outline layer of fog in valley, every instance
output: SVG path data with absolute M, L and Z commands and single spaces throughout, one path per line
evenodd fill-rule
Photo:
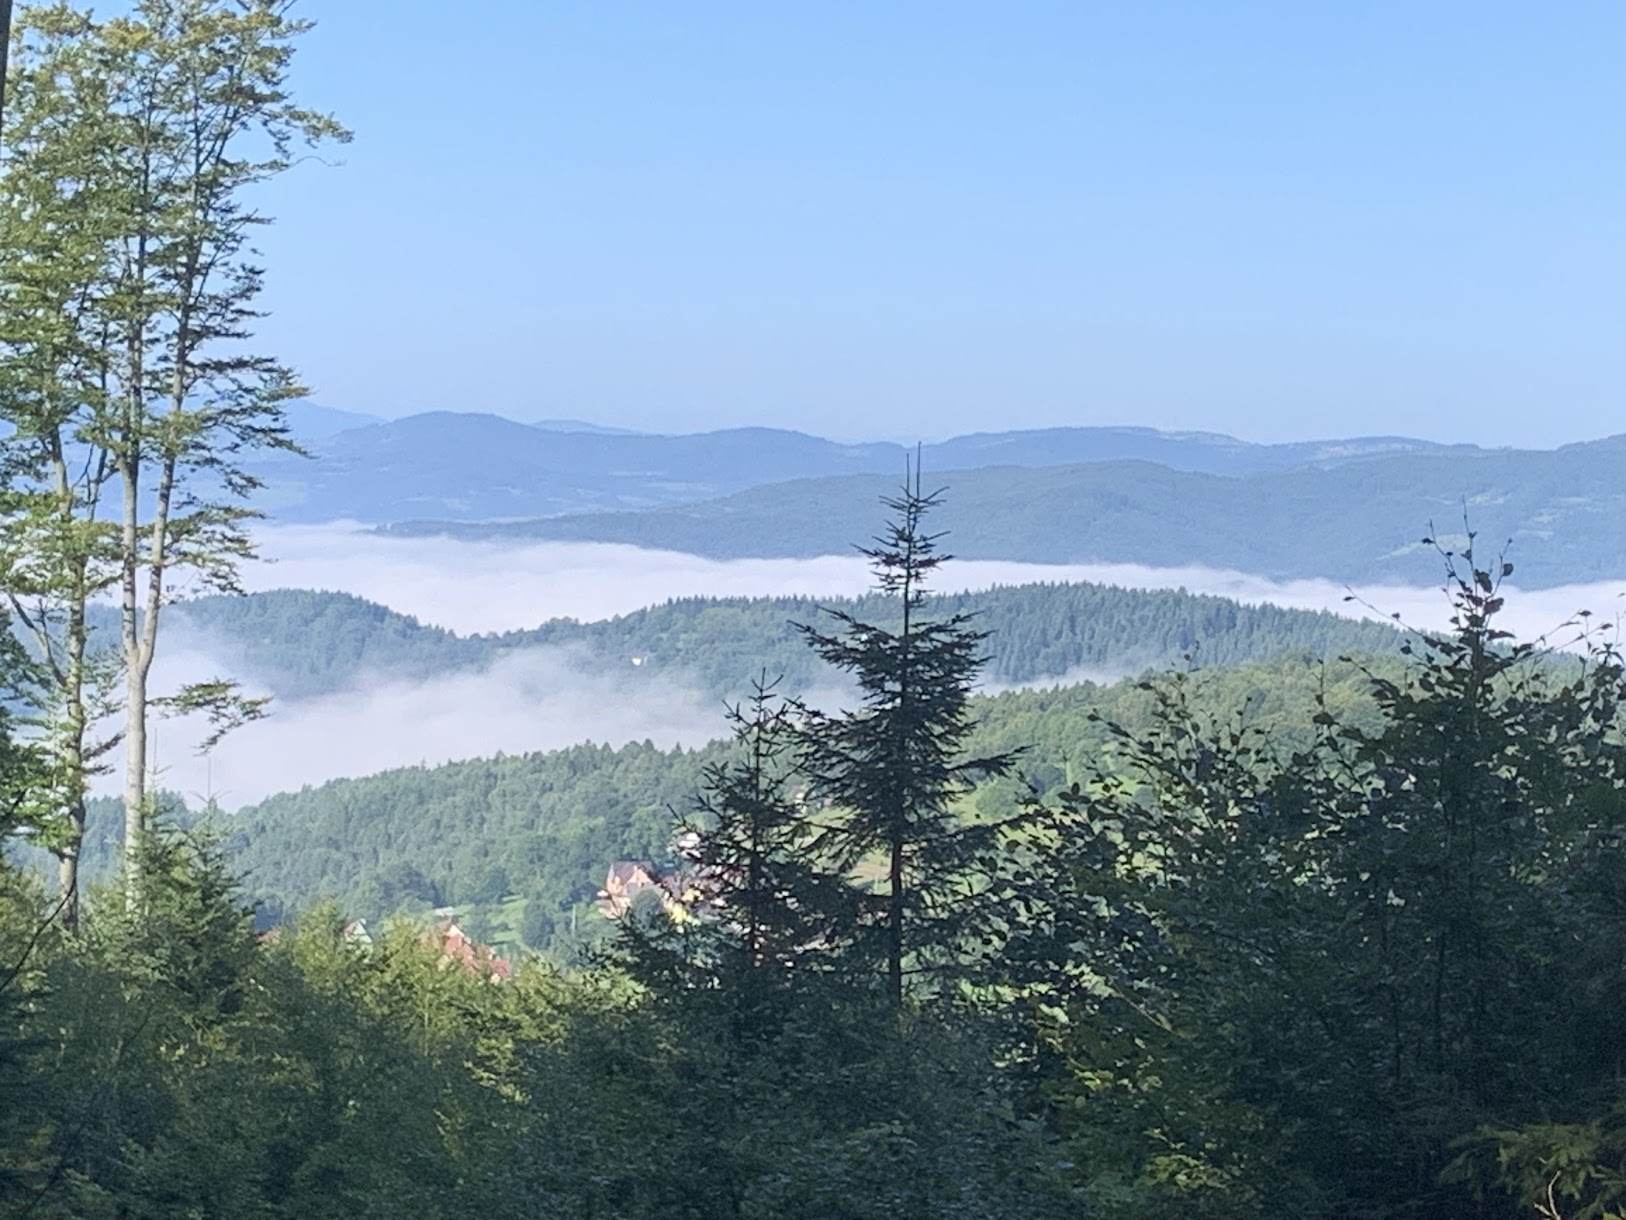
M 237 730 L 204 759 L 194 748 L 205 732 L 199 724 L 169 721 L 156 726 L 161 785 L 197 801 L 212 797 L 231 809 L 276 792 L 397 767 L 563 747 L 583 741 L 695 746 L 724 732 L 724 707 L 678 677 L 611 668 L 568 648 L 538 648 L 506 657 L 487 668 L 412 681 L 362 679 L 343 692 L 299 701 L 277 699 L 268 718 Z M 675 598 L 695 596 L 852 596 L 871 583 L 866 561 L 858 554 L 815 559 L 718 561 L 622 546 L 560 543 L 513 545 L 434 538 L 401 540 L 338 525 L 325 527 L 268 527 L 260 538 L 265 561 L 244 573 L 249 591 L 298 586 L 348 592 L 462 634 L 529 628 L 555 616 L 595 621 Z M 1393 617 L 1420 629 L 1446 626 L 1450 608 L 1439 586 L 1346 588 L 1333 579 L 1280 582 L 1199 567 L 1160 569 L 1130 565 L 1045 565 L 953 561 L 942 568 L 939 589 L 956 590 L 1036 582 L 1091 581 L 1135 588 L 1182 588 L 1245 602 L 1373 617 Z M 1521 638 L 1575 639 L 1575 612 L 1590 609 L 1592 624 L 1612 623 L 1626 604 L 1626 581 L 1525 592 L 1507 586 L 1506 625 Z M 235 672 L 207 637 L 176 629 L 166 639 L 156 672 L 160 690 L 229 673 L 260 693 L 271 693 L 252 673 Z M 1054 676 L 1048 683 L 1112 680 L 1126 671 L 1097 668 Z M 832 685 L 818 701 L 839 704 L 844 692 Z
M 712 560 L 687 554 L 608 544 L 467 542 L 445 537 L 397 538 L 341 523 L 324 526 L 267 526 L 258 535 L 263 560 L 245 571 L 247 589 L 306 588 L 348 592 L 462 634 L 531 628 L 550 618 L 603 619 L 681 597 L 855 596 L 871 586 L 866 560 L 858 553 L 809 559 Z M 1443 628 L 1450 609 L 1442 593 L 1444 561 L 1423 559 L 1416 586 L 1350 586 L 1335 579 L 1279 581 L 1197 565 L 1170 568 L 1128 564 L 1046 564 L 952 560 L 939 571 L 936 587 L 946 592 L 1046 581 L 1088 581 L 1130 588 L 1183 589 L 1244 602 L 1378 618 L 1394 617 L 1419 628 Z M 1626 580 L 1528 590 L 1517 589 L 1516 576 L 1506 584 L 1505 625 L 1523 639 L 1548 635 L 1581 610 L 1611 621 L 1626 607 Z M 952 536 L 941 545 L 952 554 Z
M 661 747 L 696 746 L 724 734 L 724 709 L 720 704 L 663 676 L 594 669 L 585 657 L 566 648 L 539 648 L 512 655 L 479 670 L 439 675 L 420 682 L 363 680 L 338 694 L 303 700 L 274 700 L 268 716 L 236 729 L 205 758 L 196 749 L 207 728 L 199 718 L 159 722 L 155 732 L 160 785 L 196 805 L 211 800 L 230 810 L 279 792 L 400 767 L 559 748 L 587 741 L 617 744 L 648 739 Z M 185 634 L 154 669 L 159 687 L 170 689 L 230 672 L 204 638 Z M 248 675 L 237 674 L 250 694 L 273 694 Z

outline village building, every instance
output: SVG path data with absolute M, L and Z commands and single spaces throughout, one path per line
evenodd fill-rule
M 446 964 L 457 963 L 470 973 L 497 983 L 509 981 L 513 976 L 513 964 L 490 947 L 475 941 L 467 935 L 455 920 L 439 921 L 425 939 L 431 945 L 439 950 Z

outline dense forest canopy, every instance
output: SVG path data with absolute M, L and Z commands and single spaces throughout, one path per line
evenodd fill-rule
M 503 946 L 548 949 L 561 928 L 598 926 L 590 904 L 611 861 L 627 858 L 671 864 L 674 823 L 692 807 L 703 767 L 728 754 L 726 741 L 697 750 L 584 744 L 567 749 L 397 770 L 280 794 L 230 814 L 216 813 L 209 819 L 267 918 L 331 898 L 351 914 L 375 919 L 393 912 L 456 905 Z M 1041 690 L 1017 690 L 975 699 L 969 747 L 982 755 L 1022 749 L 1017 775 L 985 784 L 971 798 L 971 806 L 987 813 L 1011 809 L 1028 791 L 1049 792 L 1089 772 L 1107 739 L 1104 721 L 1141 727 L 1148 724 L 1154 701 L 1138 679 L 1106 685 L 1082 683 Z M 1371 718 L 1367 673 L 1394 671 L 1398 656 L 1381 654 L 1326 665 L 1308 651 L 1289 654 L 1268 665 L 1202 670 L 1192 675 L 1193 703 L 1216 717 L 1235 710 L 1285 743 L 1305 744 L 1316 698 L 1323 696 L 1356 724 Z M 89 876 L 106 879 L 117 865 L 117 803 L 91 801 L 84 865 Z M 171 793 L 165 806 L 189 825 L 206 812 Z
M 496 917 L 509 894 L 525 899 L 534 928 L 557 928 L 593 898 L 611 861 L 625 857 L 670 864 L 674 820 L 692 805 L 702 767 L 727 752 L 721 743 L 702 750 L 659 750 L 650 745 L 596 746 L 395 771 L 276 796 L 218 822 L 250 889 L 277 910 L 297 910 L 323 897 L 338 899 L 344 909 L 373 918 L 410 905 L 488 907 Z M 1152 701 L 1137 681 L 1104 687 L 1087 684 L 1046 692 L 1016 692 L 975 701 L 971 747 L 982 754 L 1024 748 L 1018 776 L 990 783 L 972 799 L 985 813 L 1008 808 L 1029 789 L 1049 790 L 1085 773 L 1107 738 L 1097 715 L 1137 727 L 1146 724 Z M 1195 677 L 1198 704 L 1214 714 L 1245 707 L 1251 723 L 1270 726 L 1284 742 L 1302 738 L 1319 691 L 1352 715 L 1368 706 L 1364 674 L 1351 664 L 1325 670 L 1307 655 L 1265 667 L 1205 672 Z M 532 948 L 548 948 L 547 937 L 528 940 Z
M 279 590 L 238 598 L 202 598 L 177 606 L 176 621 L 260 686 L 285 699 L 327 694 L 363 680 L 398 678 L 417 681 L 436 674 L 476 669 L 523 650 L 547 646 L 569 649 L 582 668 L 621 672 L 632 678 L 672 675 L 717 699 L 739 699 L 760 668 L 782 677 L 788 691 L 804 692 L 829 671 L 802 645 L 794 624 L 814 621 L 822 605 L 873 618 L 887 613 L 883 598 L 683 598 L 600 622 L 553 619 L 531 630 L 462 637 L 349 595 L 301 590 Z M 1027 684 L 1129 674 L 1173 664 L 1228 666 L 1270 660 L 1289 651 L 1307 651 L 1322 657 L 1396 650 L 1402 637 L 1388 624 L 1171 590 L 1134 590 L 1080 582 L 1010 586 L 938 598 L 945 613 L 973 613 L 984 632 L 985 680 L 997 684 Z

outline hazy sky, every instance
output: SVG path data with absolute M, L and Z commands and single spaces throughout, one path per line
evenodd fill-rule
M 1123 422 L 1227 431 L 1257 440 L 1381 432 L 1539 446 L 1626 430 L 1626 9 L 1618 0 L 1433 0 L 1429 3 L 1099 2 L 558 3 L 541 0 L 300 0 L 319 26 L 302 48 L 297 88 L 357 130 L 339 169 L 306 164 L 267 195 L 280 220 L 262 243 L 273 280 L 265 345 L 295 361 L 327 405 L 390 415 L 447 407 L 677 431 L 760 422 L 843 436 L 929 437 L 985 428 Z

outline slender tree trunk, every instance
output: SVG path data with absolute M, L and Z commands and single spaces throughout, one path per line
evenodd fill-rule
M 82 839 L 82 828 L 72 842 L 64 846 L 58 853 L 59 920 L 66 931 L 73 932 L 78 928 L 80 884 L 79 878 L 80 850 Z
M 895 1010 L 901 1013 L 903 1005 L 902 961 L 904 954 L 905 891 L 904 858 L 905 844 L 910 832 L 909 816 L 904 789 L 900 785 L 889 851 L 888 874 L 888 996 Z M 913 576 L 914 550 L 912 541 L 906 554 L 905 578 L 902 587 L 902 627 L 900 637 L 903 652 L 898 699 L 899 710 L 908 709 L 912 693 L 908 681 L 913 666 L 912 603 L 915 588 Z M 906 743 L 901 738 L 896 744 L 894 764 L 902 774 L 909 765 Z M 914 537 L 916 522 L 912 515 L 908 521 L 910 538 Z M 914 476 L 918 493 L 918 468 Z
M 133 886 L 136 848 L 145 824 L 146 790 L 146 748 L 147 682 L 140 655 L 141 627 L 139 620 L 139 492 L 137 462 L 127 460 L 122 464 L 123 492 L 121 604 L 121 643 L 126 675 L 124 826 L 124 851 L 128 884 Z
M 140 475 L 146 463 L 147 309 L 151 204 L 153 183 L 153 154 L 145 125 L 142 132 L 137 191 L 141 214 L 123 272 L 123 287 L 135 297 L 120 325 L 125 368 L 121 402 L 124 414 L 118 459 L 124 494 L 121 527 L 121 645 L 126 674 L 125 739 L 124 854 L 128 903 L 135 903 L 137 878 L 136 853 L 146 822 L 148 675 L 151 656 L 143 656 L 142 641 L 154 625 L 140 622 Z M 151 121 L 150 103 L 144 119 Z
M 62 703 L 62 718 L 54 748 L 58 766 L 60 799 L 66 824 L 66 838 L 57 850 L 60 901 L 59 918 L 63 927 L 71 932 L 78 926 L 80 900 L 79 868 L 86 825 L 85 788 L 86 740 L 90 727 L 85 698 L 88 642 L 87 608 L 90 595 L 90 556 L 75 548 L 67 558 L 70 581 L 66 594 L 66 618 L 61 658 L 49 663 Z M 49 435 L 53 488 L 57 501 L 57 514 L 66 534 L 71 533 L 79 510 L 60 428 Z M 39 644 L 49 659 L 56 647 L 47 630 L 39 632 Z M 87 492 L 86 501 L 94 505 L 95 494 Z
M 62 901 L 60 920 L 65 929 L 73 932 L 78 926 L 80 889 L 79 868 L 86 827 L 85 780 L 85 753 L 89 719 L 84 699 L 88 637 L 85 602 L 86 571 L 81 565 L 67 625 L 67 683 L 64 736 L 60 750 L 65 784 L 72 786 L 65 791 L 68 835 L 59 853 L 59 885 Z
M 168 523 L 174 487 L 175 461 L 170 457 L 162 466 L 155 498 L 154 514 L 148 533 L 149 554 L 139 563 L 133 546 L 127 556 L 125 629 L 127 678 L 126 716 L 127 728 L 125 820 L 127 860 L 132 860 L 136 843 L 147 824 L 148 798 L 147 730 L 150 707 L 149 676 L 155 653 L 165 585 Z M 138 575 L 145 567 L 147 582 L 145 604 L 136 612 Z M 126 537 L 136 537 L 133 516 L 126 516 Z
M 59 853 L 60 923 L 70 932 L 77 929 L 79 917 L 80 883 L 79 870 L 86 827 L 86 807 L 84 794 L 86 715 L 83 699 L 85 630 L 83 604 L 76 603 L 69 625 L 70 647 L 73 651 L 69 660 L 72 688 L 68 700 L 66 732 L 62 748 L 64 782 L 72 787 L 66 792 L 67 838 Z
M 903 947 L 903 854 L 901 841 L 896 837 L 891 847 L 889 870 L 889 904 L 888 995 L 894 1009 L 901 1011 L 903 1003 L 902 968 Z
M 5 83 L 9 60 L 10 35 L 12 20 L 13 4 L 12 0 L 0 0 L 0 125 L 4 120 Z

